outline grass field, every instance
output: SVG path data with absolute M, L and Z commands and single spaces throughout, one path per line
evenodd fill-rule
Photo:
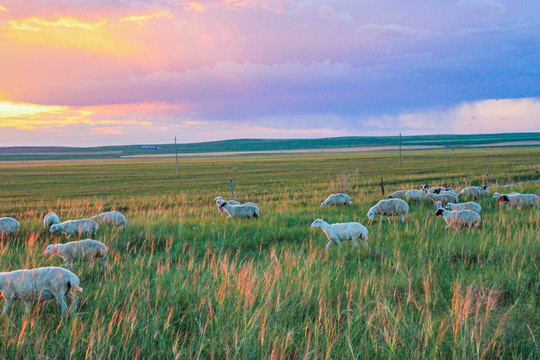
M 31 314 L 25 317 L 23 304 L 14 304 L 9 318 L 0 319 L 0 359 L 9 359 L 343 359 L 540 359 L 540 277 L 539 272 L 540 236 L 540 209 L 501 210 L 490 196 L 481 199 L 483 227 L 477 230 L 445 231 L 444 219 L 435 216 L 433 203 L 412 204 L 406 223 L 367 223 L 366 211 L 382 197 L 378 183 L 384 177 L 387 193 L 402 188 L 418 188 L 423 184 L 459 187 L 482 184 L 489 166 L 491 191 L 540 193 L 540 183 L 533 182 L 501 189 L 495 185 L 540 179 L 540 147 L 532 148 L 407 152 L 400 168 L 394 153 L 365 153 L 201 159 L 182 159 L 178 176 L 170 160 L 119 160 L 0 163 L 0 216 L 14 216 L 22 226 L 17 240 L 0 244 L 0 271 L 62 265 L 62 258 L 44 258 L 42 253 L 49 242 L 61 241 L 44 233 L 41 220 L 48 211 L 55 211 L 64 220 L 85 217 L 114 208 L 126 214 L 129 224 L 125 231 L 100 230 L 98 239 L 109 245 L 109 266 L 76 264 L 74 268 L 84 289 L 76 316 L 61 320 L 56 302 L 35 305 Z M 370 251 L 347 243 L 324 250 L 325 235 L 308 227 L 318 216 L 329 222 L 359 221 L 369 228 Z M 212 198 L 219 195 L 229 198 L 229 179 L 234 179 L 236 199 L 257 202 L 261 209 L 261 219 L 249 221 L 226 219 L 219 214 Z M 320 202 L 331 192 L 346 192 L 354 199 L 352 208 L 319 208 Z

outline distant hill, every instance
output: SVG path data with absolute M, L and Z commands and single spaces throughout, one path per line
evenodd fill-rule
M 309 139 L 242 139 L 178 144 L 178 153 L 183 154 L 233 152 L 281 151 L 370 147 L 380 147 L 397 146 L 399 142 L 399 136 L 370 137 L 355 137 L 344 137 Z M 0 160 L 28 160 L 51 159 L 102 158 L 116 158 L 133 155 L 174 154 L 174 143 L 167 144 L 153 144 L 118 146 L 80 147 L 0 147 Z M 432 146 L 454 148 L 493 146 L 540 146 L 540 133 L 536 133 L 512 133 L 469 135 L 434 135 L 402 136 L 402 142 L 403 146 Z

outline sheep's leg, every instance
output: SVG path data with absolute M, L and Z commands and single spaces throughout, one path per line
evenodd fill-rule
M 450 226 L 448 224 L 445 228 L 446 231 Z
M 385 216 L 381 215 L 380 222 L 380 224 L 382 224 L 384 217 Z
M 325 248 L 327 251 L 330 245 L 331 245 L 333 241 L 331 239 L 327 244 Z
M 5 299 L 5 304 L 4 308 L 2 312 L 2 316 L 4 316 L 8 313 L 9 309 L 12 304 L 12 300 L 8 298 Z
M 335 242 L 340 246 L 338 247 L 342 247 L 342 244 L 340 240 L 338 239 L 335 240 Z
M 354 247 L 355 249 L 358 245 L 358 239 L 356 238 L 353 239 Z
M 387 216 L 388 223 L 391 224 L 390 216 Z
M 68 308 L 63 297 L 64 296 L 60 296 L 56 295 L 55 297 L 56 297 L 58 303 L 61 308 L 61 315 L 62 317 L 66 315 L 67 309 Z
M 405 223 L 405 216 L 404 215 L 400 215 L 400 220 L 401 218 L 402 223 Z
M 31 313 L 30 312 L 30 301 L 26 300 L 25 302 L 24 300 L 25 312 L 27 314 Z
M 106 261 L 103 257 L 99 257 L 100 262 L 105 266 L 107 266 L 107 262 Z

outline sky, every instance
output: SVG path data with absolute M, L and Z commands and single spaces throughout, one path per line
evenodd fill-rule
M 80 146 L 169 143 L 177 136 L 179 143 L 239 138 L 306 138 L 344 136 L 488 133 L 540 131 L 540 1 L 464 0 L 387 1 L 359 0 L 216 0 L 200 1 L 160 0 L 0 0 L 0 146 L 35 145 Z

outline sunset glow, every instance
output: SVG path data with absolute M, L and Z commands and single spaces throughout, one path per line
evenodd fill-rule
M 540 15 L 540 5 L 533 1 L 520 6 L 504 1 L 457 1 L 442 6 L 424 0 L 405 5 L 395 0 L 377 5 L 345 2 L 241 0 L 195 1 L 95 2 L 90 1 L 37 3 L 28 1 L 5 0 L 0 6 L 0 47 L 8 50 L 0 52 L 0 95 L 0 143 L 8 145 L 32 145 L 37 137 L 41 144 L 72 145 L 167 142 L 175 132 L 186 142 L 241 137 L 309 137 L 351 135 L 419 134 L 444 132 L 461 133 L 515 131 L 540 131 L 540 94 L 535 79 L 540 77 L 537 61 L 539 55 L 540 26 L 535 19 Z M 82 131 L 94 134 L 80 143 L 67 142 L 68 134 Z M 446 128 L 443 132 L 436 119 L 445 119 Z M 65 136 L 59 144 L 59 131 Z

